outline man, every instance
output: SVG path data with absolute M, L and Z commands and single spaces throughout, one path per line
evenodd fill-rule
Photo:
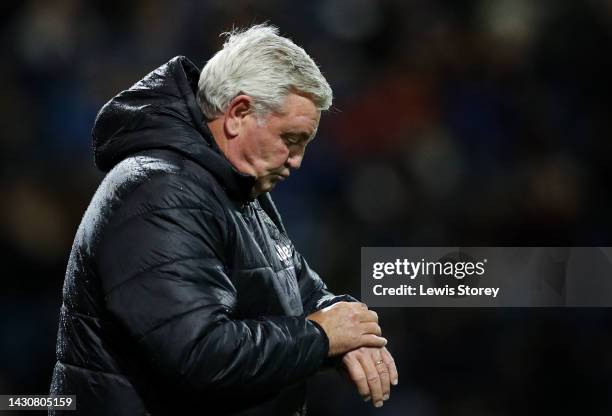
M 291 41 L 278 35 L 274 27 L 262 25 L 230 34 L 223 48 L 206 65 L 201 72 L 183 56 L 175 58 L 108 102 L 100 111 L 93 132 L 96 165 L 108 173 L 96 193 L 77 232 L 66 275 L 57 346 L 57 359 L 51 387 L 52 394 L 76 394 L 77 409 L 86 415 L 187 414 L 303 415 L 306 379 L 338 357 L 364 397 L 381 407 L 398 375 L 374 313 L 348 296 L 333 296 L 292 244 L 268 192 L 301 164 L 306 146 L 316 133 L 321 112 L 331 105 L 331 89 L 310 57 Z

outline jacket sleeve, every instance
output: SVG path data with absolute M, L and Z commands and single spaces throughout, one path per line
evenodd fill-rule
M 147 181 L 131 192 L 104 232 L 97 257 L 97 268 L 103 287 L 106 308 L 124 330 L 136 349 L 166 382 L 175 383 L 184 392 L 196 397 L 200 394 L 224 394 L 231 391 L 232 397 L 239 399 L 241 394 L 271 394 L 316 372 L 324 361 L 328 351 L 327 339 L 318 326 L 302 317 L 276 316 L 245 320 L 234 319 L 232 312 L 238 294 L 226 272 L 224 255 L 228 237 L 227 219 L 219 201 L 199 183 L 187 181 L 175 174 L 166 174 Z
M 310 268 L 303 256 L 295 249 L 295 254 L 294 261 L 297 273 L 300 290 L 303 304 L 304 314 L 306 316 L 316 311 L 332 305 L 340 301 L 353 302 L 357 302 L 357 300 L 349 295 L 335 295 L 329 291 L 327 287 L 321 278 L 314 270 Z

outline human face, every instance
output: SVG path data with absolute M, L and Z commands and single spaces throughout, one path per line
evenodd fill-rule
M 320 112 L 311 100 L 305 97 L 292 93 L 287 96 L 280 112 L 273 112 L 258 120 L 255 114 L 250 114 L 245 120 L 244 128 L 242 132 L 244 136 L 241 141 L 243 165 L 242 171 L 255 177 L 256 181 L 253 191 L 254 196 L 272 190 L 278 182 L 285 180 L 290 174 L 290 170 L 299 168 L 303 159 L 306 145 L 314 138 L 320 118 Z

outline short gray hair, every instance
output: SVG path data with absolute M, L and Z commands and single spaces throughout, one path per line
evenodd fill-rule
M 197 96 L 199 104 L 206 118 L 212 120 L 224 112 L 232 99 L 241 94 L 245 94 L 253 97 L 254 113 L 260 118 L 273 111 L 279 111 L 286 96 L 292 92 L 305 96 L 311 100 L 320 111 L 330 109 L 333 95 L 331 88 L 310 56 L 300 47 L 287 38 L 278 35 L 278 29 L 272 25 L 261 24 L 245 29 L 237 29 L 221 34 L 227 36 L 223 48 L 212 57 L 203 68 L 199 79 Z

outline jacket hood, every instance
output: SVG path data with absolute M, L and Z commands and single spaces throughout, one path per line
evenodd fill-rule
M 121 92 L 103 106 L 97 116 L 92 133 L 95 165 L 105 172 L 127 157 L 142 151 L 157 149 L 166 149 L 180 153 L 201 165 L 212 173 L 233 198 L 241 200 L 250 199 L 250 193 L 256 178 L 238 172 L 220 152 L 207 125 L 203 114 L 196 101 L 196 93 L 200 70 L 184 56 L 177 56 L 150 73 L 127 90 Z

